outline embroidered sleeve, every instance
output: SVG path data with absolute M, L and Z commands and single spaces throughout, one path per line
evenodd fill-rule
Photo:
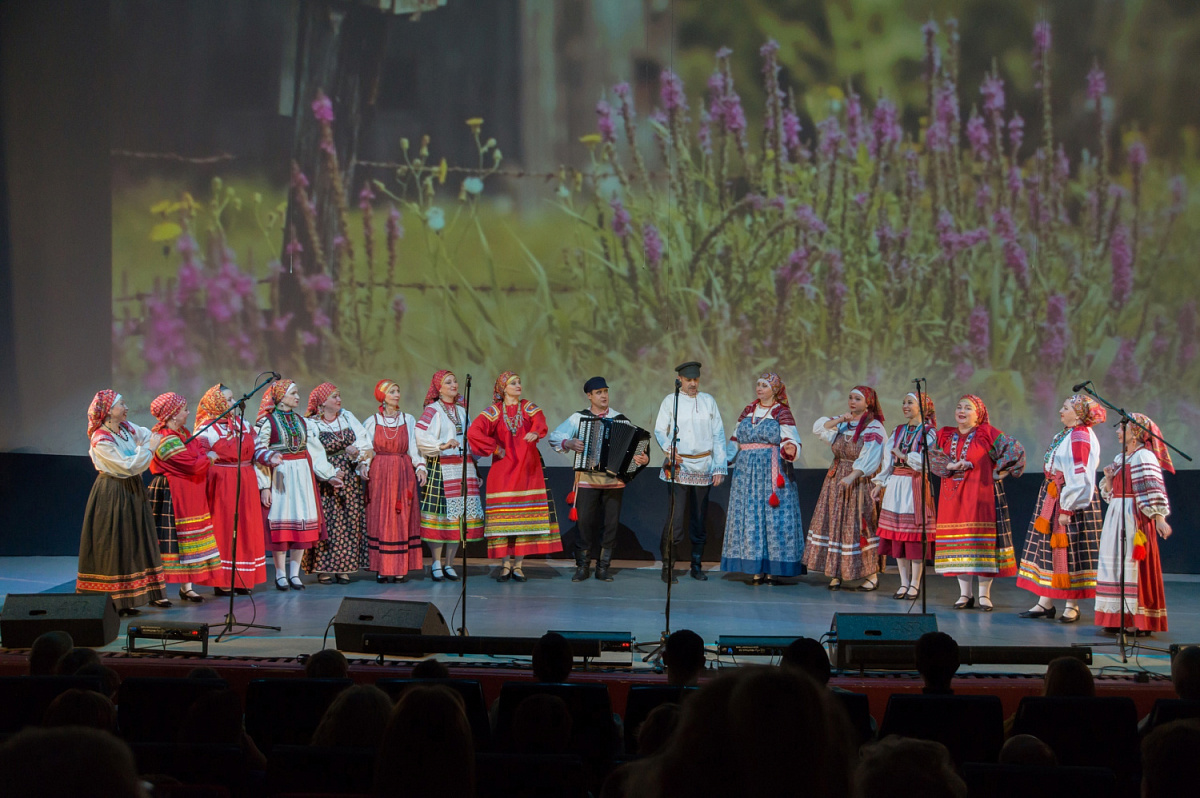
M 773 412 L 780 427 L 781 441 L 781 455 L 791 463 L 798 459 L 802 450 L 802 445 L 794 418 L 789 408 L 785 406 L 780 406 Z M 782 452 L 782 445 L 790 442 L 794 444 L 796 448 L 794 457 L 789 457 Z
M 950 446 L 952 438 L 948 429 L 937 435 L 931 445 L 929 452 L 929 465 L 930 471 L 933 475 L 943 479 L 952 477 L 954 475 L 946 468 L 951 461 Z
M 831 444 L 836 440 L 841 428 L 840 424 L 833 429 L 829 429 L 824 426 L 827 421 L 831 420 L 830 417 L 821 417 L 814 423 L 812 431 L 816 435 L 822 440 Z
M 474 419 L 467 431 L 467 437 L 472 454 L 481 457 L 491 456 L 498 449 L 499 443 L 494 434 L 494 429 L 497 417 L 494 412 L 495 406 L 491 406 Z
M 885 430 L 878 421 L 872 421 L 860 437 L 862 448 L 858 457 L 853 464 L 853 468 L 860 471 L 864 476 L 871 477 L 878 471 L 882 462 L 884 450 Z
M 186 453 L 187 448 L 179 437 L 175 435 L 165 435 L 158 447 L 155 451 L 155 455 L 162 461 L 166 461 L 178 455 Z
M 890 477 L 894 467 L 894 456 L 892 450 L 899 445 L 897 439 L 902 426 L 898 426 L 894 431 L 883 450 L 880 469 L 872 481 L 876 485 L 882 487 L 886 484 L 887 479 Z
M 1153 453 L 1143 449 L 1136 453 L 1130 464 L 1131 482 L 1137 508 L 1145 517 L 1152 518 L 1158 515 L 1167 516 L 1171 513 L 1160 463 Z
M 1016 478 L 1023 474 L 1026 463 L 1026 453 L 1020 442 L 1005 433 L 1001 432 L 996 438 L 989 452 L 989 456 L 994 463 L 994 474 L 1006 471 Z
M 132 454 L 124 455 L 111 437 L 97 432 L 92 441 L 90 454 L 94 464 L 99 471 L 120 477 L 135 476 L 144 472 L 152 460 L 153 452 L 149 448 L 139 445 Z
M 1092 431 L 1085 427 L 1077 427 L 1072 430 L 1068 443 L 1070 454 L 1070 463 L 1064 474 L 1064 487 L 1059 500 L 1060 511 L 1066 514 L 1085 508 L 1089 505 L 1095 492 L 1095 470 L 1089 467 L 1089 461 L 1092 451 Z

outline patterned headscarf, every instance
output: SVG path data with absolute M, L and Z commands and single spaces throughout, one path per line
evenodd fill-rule
M 329 382 L 323 382 L 315 388 L 310 394 L 307 406 L 307 411 L 306 416 L 311 417 L 316 416 L 320 411 L 321 407 L 334 393 L 338 393 L 339 389 L 333 384 Z
M 169 392 L 160 395 L 151 402 L 150 409 L 152 414 L 159 422 L 153 426 L 153 431 L 162 433 L 167 426 L 167 422 L 186 406 L 186 399 L 177 393 Z
M 771 372 L 764 372 L 759 376 L 758 381 L 768 383 L 771 387 L 778 402 L 784 406 L 788 406 L 789 402 L 785 386 L 778 374 Z
M 870 386 L 858 385 L 853 388 L 851 392 L 858 392 L 863 396 L 866 402 L 866 410 L 860 419 L 853 435 L 852 441 L 857 442 L 860 436 L 867 428 L 873 420 L 877 420 L 882 424 L 885 420 L 876 392 Z
M 199 430 L 226 411 L 229 407 L 229 403 L 223 393 L 223 387 L 220 383 L 208 389 L 197 404 L 195 419 L 194 430 Z M 231 429 L 233 422 L 232 414 L 223 418 L 220 423 Z
M 520 376 L 515 371 L 504 371 L 498 377 L 494 385 L 493 394 L 494 403 L 502 403 L 504 398 L 504 390 L 510 380 L 514 377 Z
M 286 394 L 293 382 L 291 379 L 279 379 L 268 386 L 264 392 L 256 418 L 256 421 L 261 421 L 273 412 L 278 404 Z
M 1154 421 L 1144 414 L 1132 413 L 1131 417 L 1159 438 L 1151 437 L 1143 428 L 1133 427 L 1130 433 L 1158 458 L 1161 468 L 1172 473 L 1176 473 L 1169 450 L 1162 441 L 1160 429 Z
M 96 393 L 88 409 L 88 425 L 87 432 L 89 441 L 93 434 L 97 431 L 107 418 L 112 408 L 122 396 L 111 389 L 105 389 Z
M 1083 394 L 1077 394 L 1070 397 L 1066 402 L 1071 406 L 1079 420 L 1080 425 L 1090 427 L 1105 421 L 1107 413 L 1104 407 L 1100 405 L 1091 397 Z
M 424 400 L 424 405 L 428 405 L 440 399 L 440 390 L 442 383 L 447 375 L 452 375 L 454 372 L 444 369 L 435 372 L 432 378 Z M 455 397 L 455 402 L 460 405 L 466 404 L 461 394 L 460 394 Z
M 910 392 L 905 396 L 911 396 L 921 403 L 922 412 L 926 425 L 932 428 L 936 428 L 936 412 L 934 402 L 928 394 L 923 394 L 919 398 L 915 392 Z
M 957 400 L 960 402 L 965 399 L 971 402 L 977 412 L 979 425 L 990 425 L 990 421 L 987 408 L 985 404 L 981 398 L 975 395 L 965 394 Z

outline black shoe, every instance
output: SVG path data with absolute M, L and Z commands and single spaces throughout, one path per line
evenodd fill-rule
M 182 587 L 179 591 L 179 597 L 183 600 L 196 603 L 203 603 L 204 598 L 194 590 L 183 591 Z
M 512 570 L 512 580 L 519 583 L 524 583 L 528 581 L 528 579 L 520 566 L 515 566 Z
M 1063 624 L 1070 624 L 1079 621 L 1081 614 L 1080 609 L 1069 607 L 1064 609 L 1063 615 L 1058 621 Z M 1073 613 L 1073 615 L 1068 615 L 1068 613 Z
M 234 592 L 238 595 L 243 595 L 243 596 L 252 594 L 252 589 L 239 587 L 234 589 Z
M 407 575 L 399 575 L 397 576 L 390 577 L 390 583 L 407 583 L 408 579 Z
M 381 574 L 377 574 L 376 579 L 377 584 L 386 584 L 392 582 L 392 577 L 386 576 Z
M 276 578 L 275 583 L 276 589 L 280 591 L 288 591 L 289 587 L 288 578 L 280 576 Z
M 332 574 L 327 573 L 318 575 L 317 579 L 317 583 L 323 585 L 330 585 L 334 583 L 334 578 Z
M 769 586 L 777 586 L 782 583 L 775 577 L 771 575 L 767 575 L 765 578 L 765 584 Z
M 299 576 L 288 577 L 289 586 L 293 590 L 305 590 L 306 587 Z
M 444 572 L 439 562 L 439 564 L 431 566 L 431 580 L 434 582 L 442 582 L 444 579 Z
M 162 599 L 160 600 L 154 600 L 150 602 L 152 606 L 159 608 L 169 608 L 173 606 L 171 601 L 168 599 Z
M 348 574 L 338 574 L 336 577 L 337 584 L 342 585 L 348 585 L 352 582 Z
M 707 581 L 708 579 L 707 575 L 705 574 L 700 566 L 693 565 L 690 570 L 690 576 L 694 579 L 700 581 Z
M 609 570 L 610 568 L 609 564 L 602 562 L 597 564 L 594 575 L 596 580 L 607 582 L 613 582 L 613 577 Z
M 512 577 L 512 571 L 510 567 L 506 565 L 502 565 L 496 580 L 498 582 L 508 582 Z
M 961 597 L 953 604 L 953 609 L 960 610 L 973 609 L 975 605 L 975 600 L 974 596 L 968 597 Z
M 678 580 L 671 568 L 665 566 L 662 568 L 661 579 L 664 583 L 677 584 Z
M 752 586 L 758 586 L 763 585 L 766 581 L 766 576 L 763 574 L 757 574 L 752 577 L 749 583 Z
M 216 587 L 218 588 L 214 588 L 214 596 L 223 597 L 227 597 L 233 594 L 232 592 L 224 588 Z
M 994 608 L 994 605 L 989 598 L 983 597 L 982 596 L 978 598 L 978 605 L 980 610 L 984 612 L 992 612 Z
M 455 582 L 460 581 L 460 577 L 450 564 L 443 567 L 443 575 L 446 580 Z
M 865 582 L 856 588 L 856 592 L 872 592 L 878 590 L 879 584 L 878 580 L 873 583 L 871 582 Z
M 572 582 L 581 582 L 590 578 L 590 570 L 588 565 L 585 563 L 578 565 L 572 578 Z
M 140 615 L 140 610 L 133 608 L 123 608 L 118 610 L 118 615 L 121 617 L 130 617 Z
M 1039 618 L 1054 619 L 1057 611 L 1057 607 L 1052 607 L 1047 610 L 1045 609 L 1029 610 L 1018 613 L 1018 617 L 1026 619 L 1037 619 Z

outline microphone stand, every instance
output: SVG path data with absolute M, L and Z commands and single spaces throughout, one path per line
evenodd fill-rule
M 468 466 L 470 462 L 469 444 L 467 435 L 468 427 L 472 375 L 466 374 L 466 389 L 464 397 L 464 407 L 462 465 L 460 492 L 463 498 L 463 507 L 459 521 L 461 561 L 462 570 L 460 592 L 461 616 L 461 626 L 457 629 L 459 636 L 469 636 L 466 620 L 467 614 L 467 583 L 468 579 L 467 558 L 467 541 L 468 533 L 467 520 L 469 503 L 468 486 Z
M 229 607 L 222 630 L 214 640 L 219 643 L 226 635 L 232 634 L 234 626 L 242 627 L 243 631 L 251 628 L 281 631 L 281 627 L 237 622 L 234 610 L 234 601 L 236 594 L 235 581 L 237 577 L 237 553 L 241 499 L 242 461 L 242 447 L 245 431 L 245 412 L 246 402 L 276 379 L 275 373 L 267 373 L 269 378 L 257 384 L 251 391 L 235 402 L 231 403 L 227 409 L 187 439 L 185 446 L 226 416 L 231 414 L 235 408 L 239 410 L 237 442 L 237 460 L 235 478 L 235 499 L 232 529 L 232 550 L 230 556 Z
M 919 435 L 918 449 L 922 454 L 920 511 L 922 560 L 920 564 L 922 585 L 919 589 L 921 600 L 921 614 L 927 613 L 927 596 L 925 578 L 925 572 L 929 558 L 929 546 L 927 524 L 927 498 L 930 492 L 929 465 L 929 460 L 927 448 L 927 436 L 929 431 L 926 426 L 926 419 L 924 415 L 924 393 L 921 387 L 926 378 L 918 378 L 913 381 L 916 386 L 919 416 L 921 428 Z M 918 506 L 914 499 L 914 509 Z
M 676 509 L 676 478 L 679 466 L 678 451 L 679 434 L 678 419 L 678 409 L 681 381 L 677 376 L 675 382 L 672 423 L 671 454 L 668 463 L 668 475 L 669 493 L 666 548 L 667 586 L 665 609 L 665 628 L 656 647 L 641 660 L 645 662 L 653 661 L 656 665 L 661 663 L 667 639 L 670 635 L 670 618 L 675 559 L 673 521 Z
M 1127 480 L 1127 449 L 1125 443 L 1128 439 L 1130 423 L 1139 428 L 1171 449 L 1190 462 L 1192 458 L 1133 418 L 1122 408 L 1116 406 L 1098 394 L 1089 381 L 1078 387 L 1098 402 L 1120 416 L 1119 424 L 1122 430 L 1121 438 L 1120 473 L 1123 485 L 1130 492 L 1130 496 L 1121 498 L 1136 502 L 1132 494 L 1132 479 Z M 1125 589 L 1126 585 L 1126 559 L 1125 554 L 1128 544 L 1126 522 L 1126 509 L 1123 505 L 1120 512 L 1120 524 L 1118 557 L 1119 563 L 1119 622 L 1117 644 L 1120 650 L 1122 663 L 1128 663 L 1127 648 L 1138 648 L 1138 643 L 1129 644 L 1125 625 L 1126 605 Z M 1095 647 L 1112 644 L 1091 644 Z

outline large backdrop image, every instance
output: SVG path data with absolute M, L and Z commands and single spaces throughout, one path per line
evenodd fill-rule
M 242 388 L 262 369 L 282 371 L 307 390 L 326 379 L 339 385 L 351 410 L 369 412 L 373 384 L 397 378 L 413 411 L 436 368 L 471 374 L 485 403 L 495 373 L 513 368 L 553 420 L 578 407 L 585 378 L 602 373 L 615 388 L 613 404 L 647 427 L 679 361 L 696 359 L 731 423 L 763 369 L 783 376 L 800 426 L 842 409 L 853 384 L 874 384 L 891 410 L 916 376 L 926 377 L 946 423 L 957 395 L 970 391 L 987 399 L 992 419 L 1035 451 L 1058 425 L 1056 410 L 1073 384 L 1090 378 L 1102 394 L 1154 418 L 1182 449 L 1196 449 L 1200 368 L 1197 364 L 1197 109 L 1186 99 L 1200 60 L 1200 11 L 1167 2 L 783 2 L 536 2 L 457 0 L 413 14 L 385 14 L 367 2 L 166 3 L 113 1 L 112 246 L 113 380 L 142 414 L 153 396 L 171 388 L 195 397 L 218 380 Z M 813 445 L 809 465 L 829 457 Z

